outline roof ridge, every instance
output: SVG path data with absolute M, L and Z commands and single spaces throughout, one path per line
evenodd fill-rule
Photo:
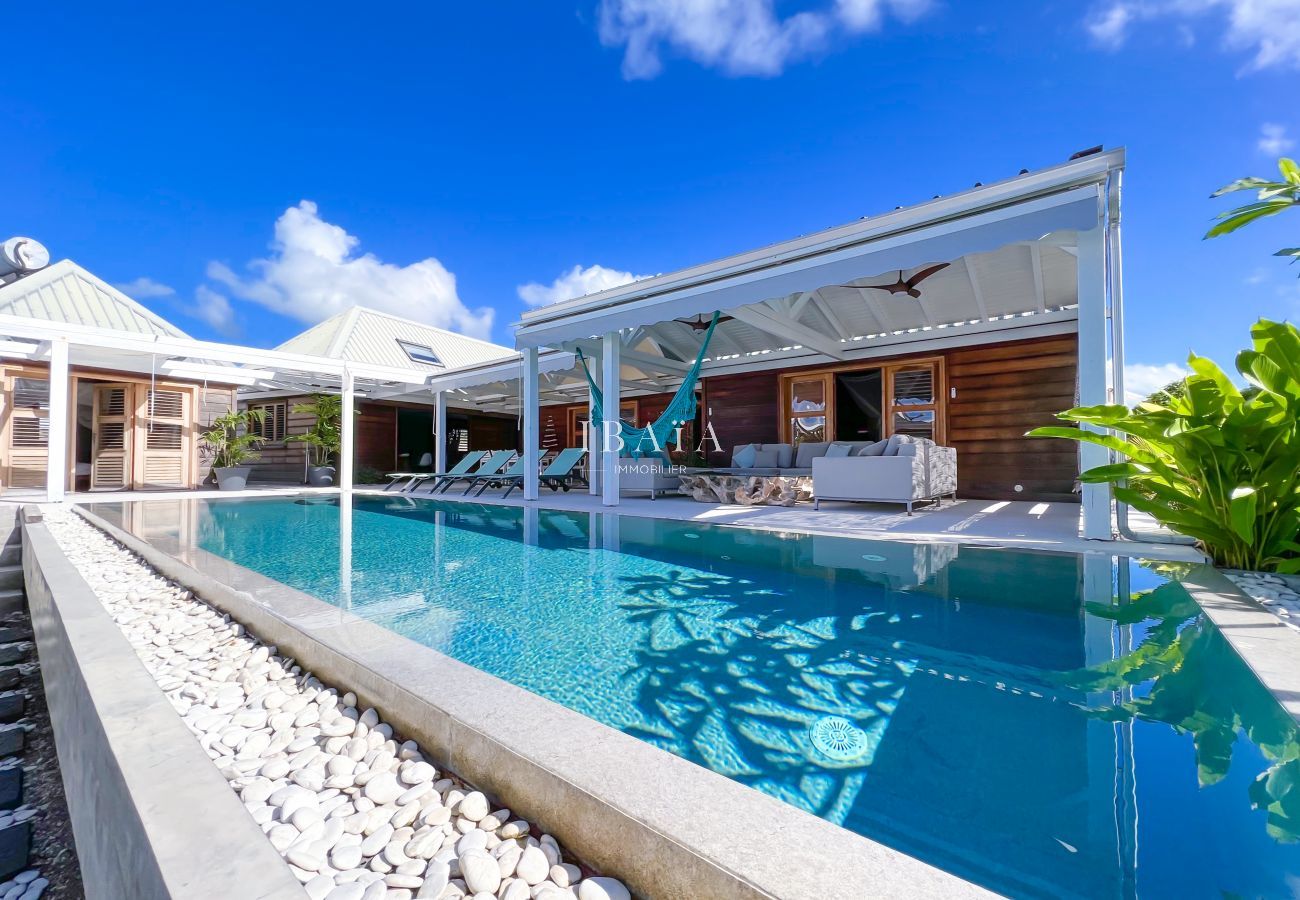
M 457 338 L 507 350 L 513 352 L 512 348 L 506 347 L 493 341 L 469 335 L 439 326 L 358 304 L 354 304 L 348 311 L 362 312 L 408 324 L 412 324 L 425 328 L 430 328 L 453 336 Z

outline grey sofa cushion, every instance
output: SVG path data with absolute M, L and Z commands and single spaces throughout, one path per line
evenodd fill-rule
M 779 460 L 780 456 L 779 451 L 774 448 L 764 447 L 756 451 L 754 460 L 751 465 L 755 468 L 780 468 Z
M 754 461 L 758 448 L 758 444 L 745 444 L 736 446 L 733 450 L 731 465 L 734 467 L 749 467 L 754 465 Z
M 869 443 L 859 449 L 856 455 L 860 457 L 871 457 L 883 455 L 888 444 L 888 440 L 882 440 L 873 443 Z
M 782 443 L 765 443 L 758 445 L 760 450 L 775 450 L 777 453 L 777 466 L 782 468 L 791 466 L 794 450 L 792 444 Z
M 846 442 L 833 442 L 827 449 L 825 456 L 828 458 L 846 458 L 852 456 L 857 449 L 853 444 Z
M 894 434 L 888 440 L 887 445 L 882 455 L 887 456 L 895 456 L 899 455 L 899 448 L 906 444 L 913 443 L 913 438 L 904 434 Z
M 793 464 L 793 468 L 811 468 L 812 460 L 824 456 L 831 442 L 805 442 L 798 446 Z

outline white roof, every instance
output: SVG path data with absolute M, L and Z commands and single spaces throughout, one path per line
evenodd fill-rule
M 0 314 L 47 322 L 80 326 L 117 332 L 175 338 L 187 338 L 185 333 L 139 303 L 70 260 L 63 260 L 47 268 L 0 287 Z
M 1071 277 L 1074 234 L 1098 227 L 1107 201 L 1117 202 L 1118 194 L 1105 191 L 1112 173 L 1124 167 L 1122 149 L 1086 156 L 1057 166 L 719 260 L 524 312 L 515 333 L 516 347 L 561 346 L 597 335 L 634 328 L 654 328 L 669 346 L 682 344 L 684 326 L 672 323 L 721 310 L 739 320 L 719 328 L 721 353 L 746 353 L 761 349 L 750 332 L 763 333 L 764 349 L 773 350 L 795 341 L 816 349 L 852 341 L 907 333 L 907 329 L 957 325 L 976 319 L 987 322 L 1001 315 L 1041 313 L 1072 302 L 1065 290 Z M 954 264 L 927 283 L 924 303 L 881 303 L 882 294 L 869 290 L 942 261 Z M 998 293 L 984 289 L 983 279 L 998 276 Z M 771 328 L 778 326 L 777 343 L 773 345 Z M 963 278 L 966 267 L 974 276 Z
M 279 345 L 278 350 L 393 368 L 411 368 L 432 374 L 516 355 L 513 349 L 361 306 L 353 306 Z M 420 362 L 410 357 L 399 341 L 431 350 L 443 365 Z

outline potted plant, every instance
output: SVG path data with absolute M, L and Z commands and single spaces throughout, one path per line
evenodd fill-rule
M 312 486 L 332 486 L 336 479 L 336 470 L 331 461 L 340 453 L 342 406 L 341 399 L 338 395 L 314 394 L 310 402 L 297 404 L 292 409 L 293 413 L 314 416 L 314 424 L 303 434 L 288 436 L 285 440 L 307 444 L 306 473 L 307 483 Z
M 261 424 L 265 418 L 265 409 L 247 409 L 243 410 L 232 410 L 213 419 L 207 431 L 201 434 L 201 440 L 212 456 L 211 464 L 220 490 L 237 490 L 245 488 L 251 467 L 248 463 L 256 459 L 258 454 L 254 450 L 261 442 L 261 437 L 253 431 L 253 426 Z

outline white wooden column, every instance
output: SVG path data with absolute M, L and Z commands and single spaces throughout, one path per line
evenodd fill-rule
M 68 431 L 70 382 L 69 375 L 69 345 L 66 338 L 55 338 L 51 343 L 49 369 L 49 394 L 47 458 L 46 499 L 50 502 L 62 502 L 65 498 L 65 488 L 68 465 Z
M 619 505 L 620 485 L 618 466 L 617 428 L 620 406 L 621 341 L 619 332 L 609 332 L 604 335 L 602 342 L 602 392 L 604 417 L 601 432 L 595 436 L 601 453 L 602 502 L 606 507 Z
M 344 491 L 350 491 L 353 486 L 355 439 L 355 405 L 353 376 L 346 366 L 342 377 L 341 392 L 341 444 L 338 471 L 338 485 Z
M 524 472 L 523 497 L 525 501 L 536 501 L 539 494 L 539 455 L 540 435 L 539 420 L 540 416 L 538 350 L 535 346 L 522 350 L 523 357 L 522 394 Z
M 601 446 L 598 435 L 594 432 L 595 410 L 595 393 L 589 389 L 588 394 L 587 436 L 589 482 L 589 494 L 595 496 L 601 494 L 601 479 L 600 451 Z M 595 360 L 589 360 L 589 366 L 597 364 Z M 594 378 L 599 378 L 599 366 Z
M 446 473 L 446 461 L 447 436 L 446 431 L 446 393 L 442 391 L 435 391 L 435 409 L 433 418 L 434 448 L 434 471 L 438 473 Z
M 1078 363 L 1079 405 L 1085 406 L 1108 404 L 1107 377 L 1107 329 L 1105 239 L 1104 228 L 1100 226 L 1078 234 L 1077 284 L 1078 298 Z M 1083 484 L 1082 489 L 1083 537 L 1090 539 L 1108 539 L 1112 538 L 1111 515 L 1111 493 L 1109 484 Z M 1084 442 L 1080 446 L 1079 459 L 1081 471 L 1107 464 L 1110 456 L 1105 448 Z M 1103 430 L 1087 424 L 1080 427 L 1096 431 Z

